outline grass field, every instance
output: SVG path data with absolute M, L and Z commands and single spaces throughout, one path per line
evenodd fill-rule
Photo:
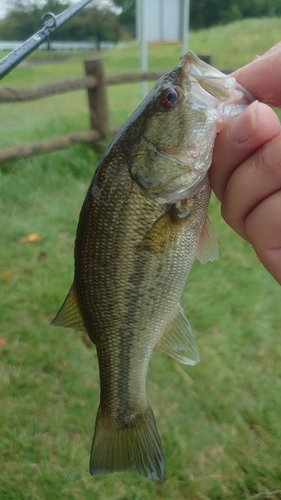
M 99 384 L 96 354 L 78 331 L 50 327 L 50 323 L 59 308 L 72 281 L 73 269 L 73 244 L 79 211 L 88 185 L 100 157 L 88 146 L 77 146 L 68 150 L 0 165 L 0 223 L 1 231 L 0 254 L 0 398 L 0 500 L 140 500 L 149 499 L 186 500 L 220 500 L 281 499 L 281 323 L 280 288 L 262 267 L 250 246 L 229 229 L 221 219 L 218 202 L 212 198 L 210 216 L 220 244 L 220 260 L 203 266 L 196 262 L 189 277 L 181 302 L 193 327 L 201 354 L 201 361 L 196 367 L 184 367 L 162 353 L 155 352 L 150 363 L 147 386 L 149 399 L 154 409 L 166 456 L 166 480 L 158 485 L 135 474 L 123 473 L 94 478 L 88 474 L 88 461 L 99 395 Z M 89 119 L 85 92 L 79 91 L 34 102 L 1 106 L 0 147 L 62 134 L 88 127 Z M 212 52 L 213 64 L 221 67 L 236 67 L 248 62 L 280 39 L 281 19 L 246 21 L 190 34 L 190 47 L 196 52 Z M 48 53 L 46 63 L 17 68 L 0 84 L 26 86 L 84 74 L 81 55 L 73 54 L 58 63 Z M 111 124 L 121 124 L 140 101 L 140 85 L 136 84 L 109 88 Z M 137 44 L 119 46 L 102 54 L 107 73 L 138 68 L 139 52 Z M 156 69 L 170 69 L 177 64 L 180 49 L 178 45 L 150 47 L 150 66 Z

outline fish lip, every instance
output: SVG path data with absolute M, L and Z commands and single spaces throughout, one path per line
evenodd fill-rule
M 188 50 L 180 56 L 180 61 L 179 65 L 189 78 L 191 74 L 196 81 L 198 79 L 195 77 L 205 77 L 206 71 L 207 69 L 210 76 L 217 76 L 224 77 L 228 76 L 222 72 L 216 68 L 215 68 L 198 57 L 192 50 Z
M 241 85 L 236 81 L 235 88 L 235 90 L 241 92 L 241 93 L 243 96 L 241 100 L 241 104 L 249 104 L 257 100 L 255 96 L 248 90 Z

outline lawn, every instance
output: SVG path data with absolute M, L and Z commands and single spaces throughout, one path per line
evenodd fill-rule
M 0 258 L 0 395 L 1 401 L 0 424 L 0 500 L 142 500 L 146 499 L 189 500 L 220 500 L 281 499 L 281 392 L 280 287 L 260 264 L 251 247 L 237 236 L 222 220 L 217 199 L 211 198 L 210 215 L 220 246 L 220 260 L 203 266 L 195 262 L 182 297 L 182 304 L 194 330 L 201 354 L 201 362 L 193 368 L 180 365 L 163 353 L 155 352 L 150 363 L 147 386 L 149 399 L 153 407 L 166 456 L 166 480 L 162 483 L 154 483 L 135 474 L 119 473 L 93 478 L 88 471 L 88 462 L 99 396 L 98 366 L 95 350 L 78 331 L 50 327 L 50 323 L 61 304 L 72 281 L 73 271 L 73 246 L 78 215 L 90 180 L 100 156 L 85 144 L 63 151 L 0 165 L 0 223 L 1 229 Z M 89 123 L 86 92 L 79 91 L 33 102 L 1 106 L 0 147 L 37 140 L 87 128 Z M 190 47 L 196 52 L 211 52 L 214 64 L 220 67 L 235 67 L 248 62 L 279 40 L 281 19 L 246 21 L 190 34 Z M 83 75 L 82 55 L 72 54 L 62 60 L 48 53 L 46 63 L 16 68 L 1 84 L 26 86 Z M 140 102 L 140 84 L 109 87 L 110 118 L 113 125 L 121 124 Z M 138 69 L 140 48 L 130 43 L 102 53 L 107 73 Z M 169 70 L 177 64 L 180 49 L 178 45 L 149 47 L 151 69 Z

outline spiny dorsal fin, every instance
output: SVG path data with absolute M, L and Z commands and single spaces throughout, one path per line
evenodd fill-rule
M 217 239 L 215 233 L 213 229 L 210 221 L 207 216 L 200 236 L 198 245 L 196 258 L 203 264 L 207 263 L 209 261 L 213 261 L 219 259 L 219 249 Z
M 77 330 L 86 331 L 78 303 L 75 291 L 72 285 L 69 291 L 63 304 L 61 308 L 52 322 L 51 325 L 56 326 L 62 326 L 68 328 L 72 328 Z
M 155 348 L 166 353 L 176 360 L 184 364 L 190 365 L 194 365 L 200 361 L 200 357 L 197 345 L 192 333 L 191 327 L 179 303 L 174 310 L 158 343 Z

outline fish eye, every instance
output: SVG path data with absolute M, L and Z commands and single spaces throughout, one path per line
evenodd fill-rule
M 162 93 L 161 98 L 161 103 L 164 108 L 168 109 L 173 107 L 177 102 L 180 96 L 180 92 L 175 88 L 173 87 L 169 87 L 171 88 L 167 89 Z

